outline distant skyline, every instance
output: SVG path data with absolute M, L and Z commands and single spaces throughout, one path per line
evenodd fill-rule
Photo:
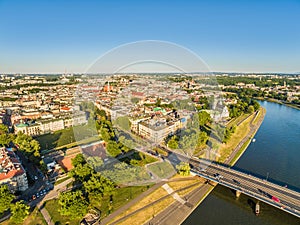
M 300 72 L 300 0 L 264 1 L 214 1 L 126 1 L 117 0 L 109 2 L 85 0 L 62 1 L 56 0 L 51 1 L 35 0 L 0 0 L 0 73 L 62 73 L 66 71 L 70 73 L 83 73 L 94 60 L 113 48 L 131 42 L 146 40 L 161 40 L 175 43 L 189 49 L 198 55 L 209 67 L 211 71 L 234 72 L 276 72 L 289 73 Z

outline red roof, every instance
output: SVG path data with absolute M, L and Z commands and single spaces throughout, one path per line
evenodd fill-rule
M 1 174 L 0 172 L 0 180 L 3 180 L 11 178 L 16 176 L 20 176 L 20 175 L 24 174 L 24 170 L 20 168 L 20 170 L 14 169 L 16 170 L 12 170 L 7 173 L 2 172 Z

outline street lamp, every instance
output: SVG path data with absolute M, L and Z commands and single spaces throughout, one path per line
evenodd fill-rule
M 267 172 L 267 174 L 266 181 L 267 181 L 269 176 L 269 172 Z

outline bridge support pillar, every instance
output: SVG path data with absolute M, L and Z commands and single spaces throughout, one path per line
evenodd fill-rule
M 236 191 L 236 197 L 238 198 L 241 194 L 241 192 L 240 191 Z

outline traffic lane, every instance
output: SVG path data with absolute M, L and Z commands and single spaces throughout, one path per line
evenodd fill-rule
M 251 178 L 247 177 L 241 177 L 239 182 L 241 183 L 240 187 L 250 190 L 257 194 L 261 196 L 263 196 L 262 193 L 259 192 L 259 189 L 262 190 L 262 188 L 260 184 L 255 184 Z M 269 188 L 267 185 L 264 190 L 267 194 L 268 192 L 270 196 L 277 196 L 281 198 L 282 200 L 291 204 L 292 204 L 298 208 L 297 206 L 300 205 L 300 202 L 292 198 L 287 197 L 285 194 L 286 193 L 281 194 L 272 188 Z M 237 186 L 233 180 L 234 178 L 235 180 L 235 176 L 231 176 L 229 179 L 226 173 L 226 172 L 224 173 L 223 174 L 224 178 L 221 178 L 224 180 L 234 187 L 238 187 Z M 222 175 L 222 172 L 218 171 L 212 171 L 210 172 L 210 176 L 213 177 L 216 172 L 217 172 Z
M 300 196 L 299 195 L 295 195 L 293 192 L 285 187 L 280 186 L 269 182 L 268 183 L 264 180 L 262 180 L 256 177 L 238 172 L 238 173 L 235 171 L 227 169 L 226 170 L 218 168 L 218 167 L 211 166 L 210 169 L 214 169 L 214 170 L 219 172 L 220 173 L 224 172 L 222 173 L 230 174 L 234 177 L 239 177 L 239 179 L 243 177 L 245 179 L 251 180 L 252 182 L 260 185 L 264 187 L 276 189 L 277 191 L 283 193 L 281 194 L 287 195 L 293 198 L 300 200 Z
M 284 201 L 284 200 L 279 203 L 276 202 L 271 200 L 272 199 L 267 197 L 263 195 L 262 195 L 257 191 L 256 187 L 254 187 L 247 185 L 241 185 L 238 187 L 237 188 L 231 180 L 232 179 L 229 179 L 223 178 L 219 180 L 219 182 L 222 186 L 222 184 L 226 186 L 226 185 L 234 189 L 238 189 L 239 190 L 247 195 L 247 194 L 255 198 L 255 197 L 259 197 L 263 199 L 271 204 L 276 205 L 279 207 L 281 207 L 287 209 L 287 208 L 291 210 L 292 211 L 299 210 L 299 209 L 298 205 L 294 204 L 290 204 L 292 203 L 288 201 Z
M 172 152 L 176 157 L 175 158 L 175 163 L 177 163 L 177 160 L 181 159 L 185 160 L 189 160 L 190 164 L 197 168 L 198 164 L 202 164 L 204 167 L 207 166 L 206 171 L 208 174 L 210 169 L 211 170 L 211 174 L 209 175 L 213 175 L 214 173 L 218 173 L 222 175 L 222 173 L 228 173 L 232 175 L 234 177 L 238 176 L 243 182 L 249 182 L 248 187 L 252 187 L 254 184 L 256 189 L 258 187 L 256 186 L 262 187 L 268 192 L 272 193 L 274 197 L 275 196 L 277 195 L 284 199 L 287 197 L 287 201 L 292 202 L 298 205 L 298 201 L 295 201 L 295 199 L 299 199 L 299 196 L 294 194 L 291 190 L 287 189 L 285 189 L 282 187 L 278 185 L 268 182 L 267 184 L 263 182 L 260 178 L 253 177 L 253 176 L 241 173 L 242 172 L 232 170 L 232 169 L 220 166 L 219 165 L 214 163 L 208 162 L 205 160 L 198 160 L 192 159 L 186 156 Z M 253 191 L 258 194 L 262 194 L 257 190 Z M 216 171 L 212 170 L 213 169 Z M 299 204 L 300 206 L 300 201 Z
M 273 188 L 275 187 L 270 187 L 266 184 L 264 183 L 258 182 L 254 179 L 251 178 L 253 177 L 245 177 L 245 176 L 238 178 L 241 180 L 239 181 L 240 183 L 242 178 L 244 183 L 248 183 L 249 186 L 253 186 L 255 185 L 257 187 L 262 187 L 259 189 L 263 190 L 265 187 L 265 190 L 266 192 L 276 196 L 276 195 L 286 197 L 288 196 L 290 197 L 289 199 L 294 202 L 294 197 L 289 196 L 290 195 L 285 192 L 284 192 L 280 189 Z M 235 175 L 230 176 L 230 171 L 229 174 L 225 175 L 226 173 L 225 171 L 220 172 L 219 169 L 217 172 L 221 174 L 223 172 L 224 176 L 229 176 L 233 179 L 237 176 Z M 217 171 L 212 171 L 212 173 L 216 172 Z

